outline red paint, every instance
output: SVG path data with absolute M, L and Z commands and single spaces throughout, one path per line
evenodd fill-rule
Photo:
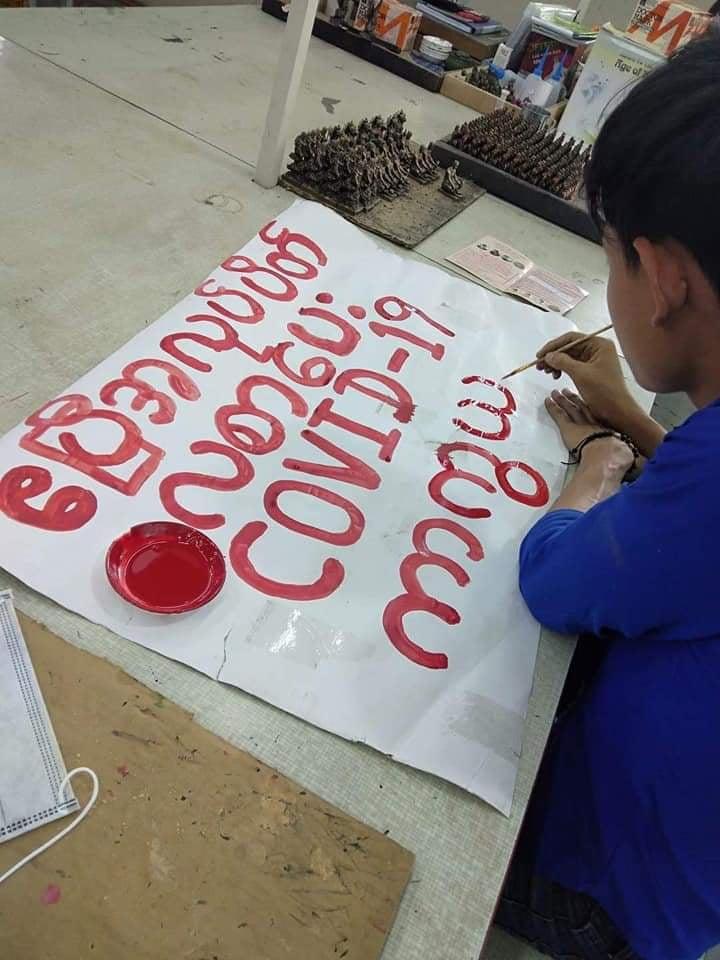
M 40 898 L 40 902 L 45 906 L 58 904 L 61 898 L 61 891 L 60 887 L 54 884 L 49 884 L 43 892 Z
M 131 402 L 131 408 L 135 411 L 142 411 L 149 402 L 156 403 L 156 410 L 149 415 L 150 421 L 157 424 L 171 423 L 175 419 L 176 405 L 172 398 L 136 375 L 139 370 L 147 368 L 156 368 L 167 374 L 168 384 L 178 397 L 195 402 L 202 394 L 192 379 L 183 371 L 171 363 L 156 359 L 141 359 L 128 364 L 122 370 L 122 377 L 109 382 L 102 387 L 99 394 L 100 400 L 108 406 L 115 406 L 117 402 L 117 393 L 123 389 L 132 389 L 135 395 Z
M 10 518 L 24 524 L 48 531 L 65 532 L 79 529 L 89 522 L 97 511 L 97 499 L 91 491 L 75 486 L 66 486 L 53 492 L 42 508 L 30 506 L 28 501 L 49 491 L 52 485 L 52 476 L 48 470 L 39 466 L 23 465 L 10 469 L 0 480 L 0 511 Z
M 348 313 L 355 319 L 359 320 L 363 319 L 367 316 L 367 312 L 362 306 L 356 305 L 350 305 L 348 308 Z
M 432 343 L 420 337 L 409 331 L 400 328 L 396 328 L 374 321 L 370 321 L 369 326 L 371 331 L 380 337 L 390 336 L 402 339 L 415 345 L 429 352 L 433 359 L 439 361 L 443 358 L 445 351 L 445 347 L 439 343 Z
M 140 428 L 125 415 L 113 411 L 93 409 L 91 400 L 86 396 L 79 394 L 71 394 L 48 402 L 24 421 L 32 429 L 20 439 L 19 446 L 27 452 L 64 464 L 125 495 L 134 496 L 150 476 L 154 473 L 165 454 L 161 448 L 143 439 Z M 60 449 L 41 442 L 40 438 L 50 429 L 77 425 L 87 420 L 107 421 L 122 429 L 123 437 L 116 449 L 109 453 L 95 453 L 85 450 L 71 432 L 61 432 L 57 438 Z M 125 465 L 144 452 L 145 458 L 129 477 L 115 476 L 104 467 Z M 59 408 L 48 416 L 42 416 L 48 408 L 60 403 Z
M 426 612 L 451 625 L 458 624 L 460 617 L 456 610 L 448 605 L 426 596 L 412 597 L 406 593 L 395 598 L 388 603 L 383 614 L 383 625 L 387 635 L 393 645 L 406 658 L 419 665 L 431 669 L 448 669 L 448 658 L 446 654 L 427 651 L 408 637 L 404 624 L 404 618 L 408 613 Z
M 454 418 L 452 422 L 462 430 L 480 438 L 498 440 L 503 440 L 509 437 L 511 430 L 511 423 L 509 418 L 516 410 L 516 402 L 513 395 L 507 387 L 491 379 L 475 376 L 468 376 L 462 379 L 463 384 L 479 383 L 495 387 L 503 396 L 505 403 L 502 407 L 469 399 L 464 399 L 458 402 L 458 407 L 466 407 L 471 405 L 495 415 L 500 419 L 500 428 L 495 432 L 482 431 L 472 426 L 460 418 Z
M 177 347 L 178 342 L 188 341 L 199 344 L 210 349 L 215 352 L 223 352 L 233 349 L 236 345 L 237 336 L 234 330 L 224 320 L 208 315 L 195 315 L 187 318 L 187 322 L 196 322 L 205 321 L 220 324 L 225 324 L 224 336 L 218 339 L 214 339 L 205 335 L 193 332 L 180 332 L 169 334 L 162 338 L 160 342 L 161 349 L 183 363 L 202 372 L 209 372 L 213 369 L 211 364 L 196 358 Z
M 333 295 L 328 292 L 322 292 L 316 295 L 316 302 L 323 304 L 329 304 L 333 303 L 334 299 Z
M 293 382 L 312 387 L 325 386 L 333 380 L 336 371 L 335 365 L 326 357 L 314 357 L 303 360 L 297 372 L 290 369 L 286 362 L 285 357 L 288 350 L 296 345 L 291 340 L 277 344 L 273 353 L 272 359 L 278 370 Z
M 287 328 L 290 333 L 298 339 L 312 346 L 329 352 L 339 356 L 347 356 L 354 350 L 360 340 L 360 334 L 355 327 L 342 317 L 328 310 L 318 307 L 303 307 L 298 310 L 299 316 L 316 318 L 327 322 L 338 329 L 341 334 L 340 338 L 335 340 L 317 336 L 306 329 L 303 325 L 293 322 L 288 323 Z
M 418 316 L 432 327 L 447 336 L 454 337 L 455 332 L 434 320 L 421 309 L 396 296 L 387 296 L 379 299 L 375 302 L 374 307 L 377 313 L 386 320 L 396 322 L 401 322 L 414 315 Z M 398 308 L 398 312 L 394 313 L 387 308 L 392 305 Z
M 255 521 L 245 525 L 231 541 L 229 552 L 230 563 L 236 575 L 250 586 L 269 596 L 300 601 L 322 599 L 330 595 L 340 586 L 344 579 L 344 566 L 334 558 L 327 559 L 323 562 L 321 574 L 316 581 L 308 584 L 297 584 L 285 583 L 263 576 L 253 565 L 248 554 L 253 544 L 267 531 L 267 523 Z
M 437 455 L 441 464 L 452 469 L 451 454 L 455 451 L 466 451 L 476 454 L 489 462 L 494 468 L 496 481 L 501 489 L 509 498 L 525 505 L 536 507 L 545 505 L 549 499 L 549 490 L 545 481 L 538 471 L 523 462 L 517 461 L 504 461 L 485 449 L 470 443 L 457 442 L 442 445 L 438 448 Z M 533 480 L 536 486 L 535 492 L 528 494 L 516 490 L 510 484 L 507 478 L 512 469 L 520 469 Z
M 317 266 L 325 266 L 328 260 L 326 255 L 319 245 L 302 233 L 293 232 L 286 228 L 282 228 L 279 233 L 274 236 L 269 232 L 277 221 L 272 221 L 259 231 L 260 238 L 267 244 L 275 247 L 275 250 L 267 254 L 266 261 L 269 265 L 287 275 L 297 279 L 310 280 L 318 276 Z M 302 248 L 314 257 L 315 264 L 303 259 L 291 251 L 291 246 L 296 246 Z M 282 266 L 283 263 L 289 263 L 301 268 L 294 271 Z
M 473 453 L 488 461 L 493 467 L 496 481 L 503 492 L 511 499 L 524 505 L 536 507 L 545 505 L 549 499 L 549 490 L 545 481 L 538 471 L 526 464 L 519 461 L 503 461 L 487 450 L 474 444 L 461 442 L 440 445 L 437 454 L 440 463 L 446 468 L 430 480 L 429 491 L 435 501 L 453 512 L 470 517 L 481 517 L 490 516 L 490 512 L 481 508 L 471 508 L 463 507 L 448 500 L 442 495 L 442 489 L 445 483 L 454 476 L 459 479 L 466 479 L 491 493 L 496 493 L 496 488 L 486 480 L 466 471 L 454 469 L 450 455 L 456 451 L 464 451 Z M 528 494 L 517 490 L 509 484 L 508 475 L 512 469 L 519 469 L 532 479 L 535 485 L 535 491 Z
M 145 523 L 133 527 L 110 546 L 106 558 L 106 572 L 111 585 L 124 599 L 146 611 L 169 614 L 187 612 L 205 605 L 219 593 L 225 580 L 225 565 L 222 555 L 216 545 L 202 533 L 183 524 L 163 521 Z
M 463 378 L 461 382 L 464 384 L 480 383 L 481 384 L 495 387 L 503 396 L 505 400 L 505 406 L 502 408 L 503 412 L 512 413 L 516 411 L 516 402 L 514 397 L 510 390 L 507 386 L 492 379 L 474 375 L 470 375 Z
M 400 574 L 403 585 L 411 595 L 423 595 L 424 591 L 418 577 L 418 571 L 427 566 L 435 566 L 443 569 L 451 575 L 459 586 L 464 587 L 470 582 L 470 577 L 461 565 L 456 561 L 443 555 L 430 552 L 426 553 L 415 552 L 405 557 L 400 565 Z
M 404 386 L 394 379 L 383 374 L 364 369 L 351 369 L 345 371 L 338 376 L 334 384 L 334 390 L 341 396 L 349 386 L 364 395 L 368 396 L 394 408 L 395 412 L 392 416 L 401 423 L 408 423 L 412 418 L 415 408 L 411 395 Z M 361 383 L 360 379 L 368 379 L 376 382 L 387 388 L 392 394 L 385 393 L 374 389 Z
M 467 471 L 456 469 L 451 465 L 447 468 L 437 473 L 430 481 L 428 485 L 428 491 L 432 499 L 440 506 L 460 516 L 477 519 L 491 517 L 491 510 L 481 507 L 467 507 L 450 500 L 444 493 L 445 484 L 451 480 L 466 480 L 480 487 L 488 493 L 495 493 L 496 489 L 490 482 L 481 477 Z
M 390 372 L 397 373 L 401 370 L 405 363 L 409 358 L 410 354 L 405 348 L 399 348 L 394 351 L 387 364 L 387 368 Z
M 252 401 L 252 391 L 258 387 L 269 387 L 288 400 L 292 415 L 303 418 L 307 416 L 308 406 L 302 396 L 285 384 L 268 376 L 255 375 L 245 378 L 235 390 L 238 403 L 220 407 L 215 414 L 215 425 L 221 436 L 230 444 L 240 450 L 257 455 L 265 454 L 279 448 L 285 440 L 286 434 L 284 424 L 272 414 L 256 406 Z M 266 439 L 257 431 L 245 424 L 234 424 L 231 419 L 242 414 L 258 418 L 270 426 L 270 434 Z
M 256 324 L 264 319 L 265 311 L 262 305 L 254 298 L 245 291 L 226 287 L 220 284 L 214 278 L 210 278 L 194 290 L 196 295 L 207 298 L 224 297 L 229 296 L 238 298 L 250 308 L 250 314 L 239 314 L 225 306 L 218 303 L 214 300 L 209 300 L 208 305 L 230 319 L 243 324 Z M 207 290 L 208 284 L 215 284 L 216 290 Z
M 427 546 L 427 535 L 432 530 L 441 530 L 451 533 L 467 546 L 467 557 L 475 562 L 484 559 L 484 552 L 481 544 L 477 537 L 454 520 L 443 518 L 434 518 L 419 521 L 413 530 L 412 539 L 413 545 L 418 553 L 426 556 L 437 555 Z
M 341 546 L 348 546 L 357 542 L 362 535 L 365 525 L 365 518 L 359 508 L 349 500 L 337 493 L 307 482 L 291 480 L 280 480 L 270 484 L 264 494 L 264 506 L 269 517 L 288 529 L 308 537 Z M 279 505 L 279 499 L 282 494 L 290 491 L 307 495 L 344 510 L 348 518 L 347 528 L 340 532 L 329 531 L 301 521 L 289 516 Z
M 549 502 L 549 489 L 542 475 L 532 467 L 519 461 L 507 461 L 500 463 L 496 470 L 496 476 L 499 485 L 505 494 L 517 502 L 532 507 L 541 507 Z M 510 485 L 508 475 L 512 469 L 519 469 L 531 478 L 536 486 L 535 492 L 528 494 L 517 490 Z
M 250 314 L 240 314 L 228 308 L 214 300 L 208 300 L 206 305 L 218 314 L 227 319 L 233 322 L 248 325 L 259 323 L 265 316 L 264 310 L 260 308 L 262 312 L 259 314 L 253 310 Z M 247 294 L 247 299 L 258 306 L 257 302 Z
M 220 491 L 236 491 L 246 486 L 254 477 L 254 467 L 244 454 L 230 446 L 216 442 L 204 440 L 193 442 L 190 446 L 190 452 L 195 455 L 216 454 L 227 457 L 235 469 L 235 474 L 231 477 L 223 477 L 187 472 L 178 472 L 165 477 L 161 482 L 159 488 L 159 498 L 167 513 L 184 523 L 199 529 L 214 529 L 222 526 L 226 520 L 224 514 L 197 514 L 182 506 L 177 499 L 177 488 L 189 486 Z
M 390 462 L 401 437 L 401 432 L 396 429 L 383 433 L 333 411 L 334 400 L 326 398 L 315 408 L 307 422 L 309 427 L 316 427 L 323 423 L 327 423 L 369 440 L 377 444 L 379 448 L 378 458 L 386 462 Z
M 494 464 L 497 459 L 494 455 L 472 443 L 459 441 L 457 442 L 442 444 L 438 446 L 436 453 L 437 458 L 440 464 L 447 469 L 455 469 L 450 455 L 454 452 L 459 451 L 477 453 L 481 451 L 480 455 Z M 489 492 L 495 492 L 494 490 Z
M 298 294 L 297 287 L 285 274 L 256 263 L 253 259 L 245 255 L 236 255 L 223 262 L 222 268 L 228 271 L 242 274 L 242 283 L 255 292 L 271 300 L 282 302 L 288 302 L 294 300 Z M 278 291 L 261 285 L 249 275 L 262 274 L 278 281 L 282 289 Z
M 274 351 L 274 346 L 266 346 L 262 352 L 258 352 L 241 341 L 236 331 L 225 319 L 211 315 L 194 315 L 186 318 L 186 322 L 191 323 L 203 322 L 211 323 L 220 328 L 223 333 L 223 337 L 216 339 L 211 338 L 206 335 L 193 332 L 179 332 L 167 335 L 160 341 L 160 347 L 181 362 L 202 372 L 209 372 L 214 368 L 208 363 L 196 358 L 177 347 L 177 343 L 184 341 L 190 341 L 209 348 L 215 352 L 224 352 L 234 349 L 238 349 L 257 362 L 264 363 L 270 359 Z
M 417 552 L 405 557 L 400 566 L 400 578 L 406 593 L 393 599 L 386 607 L 383 616 L 383 623 L 387 636 L 399 652 L 418 665 L 431 669 L 447 669 L 449 660 L 444 653 L 429 652 L 408 638 L 403 617 L 412 612 L 426 612 L 451 625 L 459 624 L 461 617 L 453 607 L 427 594 L 419 580 L 418 571 L 427 566 L 434 566 L 444 570 L 452 576 L 458 586 L 465 587 L 471 578 L 460 564 L 444 555 L 430 550 L 427 543 L 427 535 L 431 530 L 438 529 L 451 533 L 468 547 L 467 556 L 474 561 L 480 561 L 484 555 L 482 546 L 476 537 L 454 521 L 441 518 L 434 518 L 420 521 L 413 530 L 412 540 Z
M 120 774 L 122 778 L 126 778 L 129 774 L 129 767 L 125 764 L 123 764 L 117 767 L 116 768 L 116 772 Z
M 301 432 L 301 437 L 306 441 L 340 462 L 344 466 L 335 466 L 297 460 L 290 458 L 285 459 L 282 464 L 286 469 L 305 472 L 310 475 L 328 478 L 351 484 L 367 489 L 377 489 L 381 483 L 379 474 L 364 461 L 344 450 L 314 431 L 306 429 Z

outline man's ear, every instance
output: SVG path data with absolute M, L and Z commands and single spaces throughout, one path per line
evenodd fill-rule
M 674 250 L 663 244 L 654 243 L 645 237 L 638 237 L 632 243 L 639 258 L 641 268 L 645 275 L 649 292 L 653 302 L 653 314 L 651 320 L 652 326 L 662 326 L 674 312 L 683 307 L 687 301 L 688 289 L 684 263 Z

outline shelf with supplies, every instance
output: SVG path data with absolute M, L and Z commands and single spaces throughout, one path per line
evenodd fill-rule
M 369 34 L 334 24 L 325 13 L 318 11 L 313 27 L 313 35 L 417 85 L 431 92 L 439 92 L 443 81 L 443 74 L 434 72 L 415 62 L 408 52 L 398 52 Z M 284 21 L 288 18 L 280 0 L 262 0 L 262 11 Z

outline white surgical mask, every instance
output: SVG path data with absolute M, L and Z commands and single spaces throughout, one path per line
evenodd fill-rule
M 66 776 L 65 766 L 15 612 L 10 591 L 0 591 L 0 843 L 78 810 L 79 805 L 69 784 L 60 789 Z

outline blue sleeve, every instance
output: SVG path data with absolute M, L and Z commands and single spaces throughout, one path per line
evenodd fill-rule
M 584 610 L 588 601 L 582 601 L 574 584 L 568 583 L 567 575 L 574 569 L 577 576 L 577 566 L 586 560 L 579 561 L 582 537 L 579 533 L 578 521 L 585 516 L 581 511 L 562 509 L 549 512 L 533 526 L 522 542 L 520 550 L 520 591 L 531 613 L 544 626 L 561 633 L 577 633 L 592 629 L 588 622 L 582 623 Z M 586 578 L 584 574 L 579 579 L 584 582 Z
M 720 467 L 705 434 L 682 427 L 665 441 L 638 481 L 584 513 L 571 510 L 552 511 L 539 520 L 525 538 L 520 551 L 520 590 L 531 612 L 543 625 L 564 633 L 618 633 L 630 638 L 649 634 L 674 639 L 716 635 L 720 628 L 720 605 L 715 600 L 719 591 L 714 568 L 720 522 Z

